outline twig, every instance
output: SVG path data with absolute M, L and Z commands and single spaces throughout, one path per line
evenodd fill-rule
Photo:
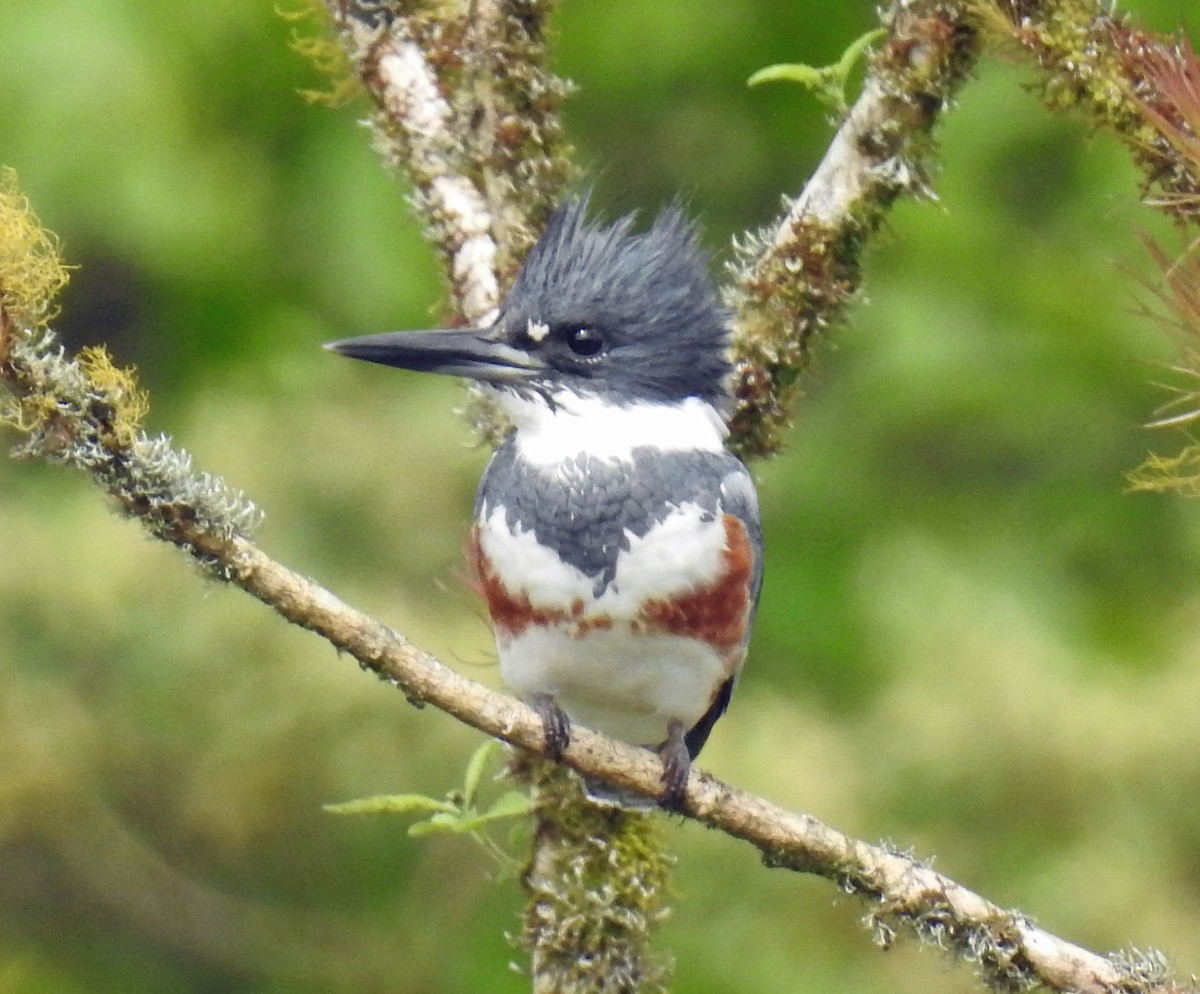
M 799 390 L 799 374 L 808 363 L 813 337 L 838 323 L 860 284 L 862 251 L 893 202 L 902 195 L 927 194 L 933 144 L 931 130 L 967 73 L 976 56 L 977 40 L 963 4 L 933 0 L 896 0 L 885 17 L 887 36 L 874 58 L 859 98 L 851 107 L 818 168 L 799 196 L 786 203 L 782 217 L 739 244 L 726 300 L 736 319 L 735 351 L 739 364 L 735 385 L 737 407 L 731 426 L 731 443 L 745 457 L 772 455 L 782 446 L 782 430 L 790 424 Z

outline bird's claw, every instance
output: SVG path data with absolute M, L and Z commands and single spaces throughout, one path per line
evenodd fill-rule
M 668 738 L 658 750 L 663 766 L 662 779 L 663 791 L 659 799 L 660 805 L 665 809 L 673 811 L 683 811 L 691 765 L 691 757 L 685 741 L 685 729 L 682 722 L 673 719 L 668 726 Z
M 533 694 L 528 699 L 528 703 L 541 719 L 545 743 L 545 755 L 553 761 L 558 761 L 570 743 L 571 726 L 569 717 L 549 694 Z

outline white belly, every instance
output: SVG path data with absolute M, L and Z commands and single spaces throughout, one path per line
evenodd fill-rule
M 501 674 L 507 685 L 521 697 L 549 693 L 573 721 L 631 743 L 656 746 L 666 740 L 668 722 L 677 718 L 689 729 L 706 713 L 717 689 L 726 679 L 725 664 L 715 651 L 704 643 L 670 634 L 643 634 L 617 629 L 591 631 L 581 636 L 557 628 L 531 627 L 518 636 L 498 641 Z

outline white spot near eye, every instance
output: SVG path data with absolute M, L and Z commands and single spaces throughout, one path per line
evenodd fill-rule
M 527 335 L 534 343 L 539 343 L 545 340 L 549 333 L 550 329 L 548 324 L 533 319 L 529 319 L 527 326 Z

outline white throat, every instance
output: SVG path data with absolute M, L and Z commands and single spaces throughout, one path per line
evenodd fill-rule
M 554 466 L 585 451 L 592 457 L 612 461 L 629 461 L 634 448 L 646 446 L 665 451 L 722 451 L 728 430 L 720 413 L 710 404 L 694 396 L 675 403 L 640 401 L 618 404 L 566 390 L 553 394 L 551 406 L 539 397 L 524 397 L 507 390 L 495 390 L 494 395 L 501 408 L 512 418 L 517 429 L 515 442 L 522 457 L 537 465 Z

